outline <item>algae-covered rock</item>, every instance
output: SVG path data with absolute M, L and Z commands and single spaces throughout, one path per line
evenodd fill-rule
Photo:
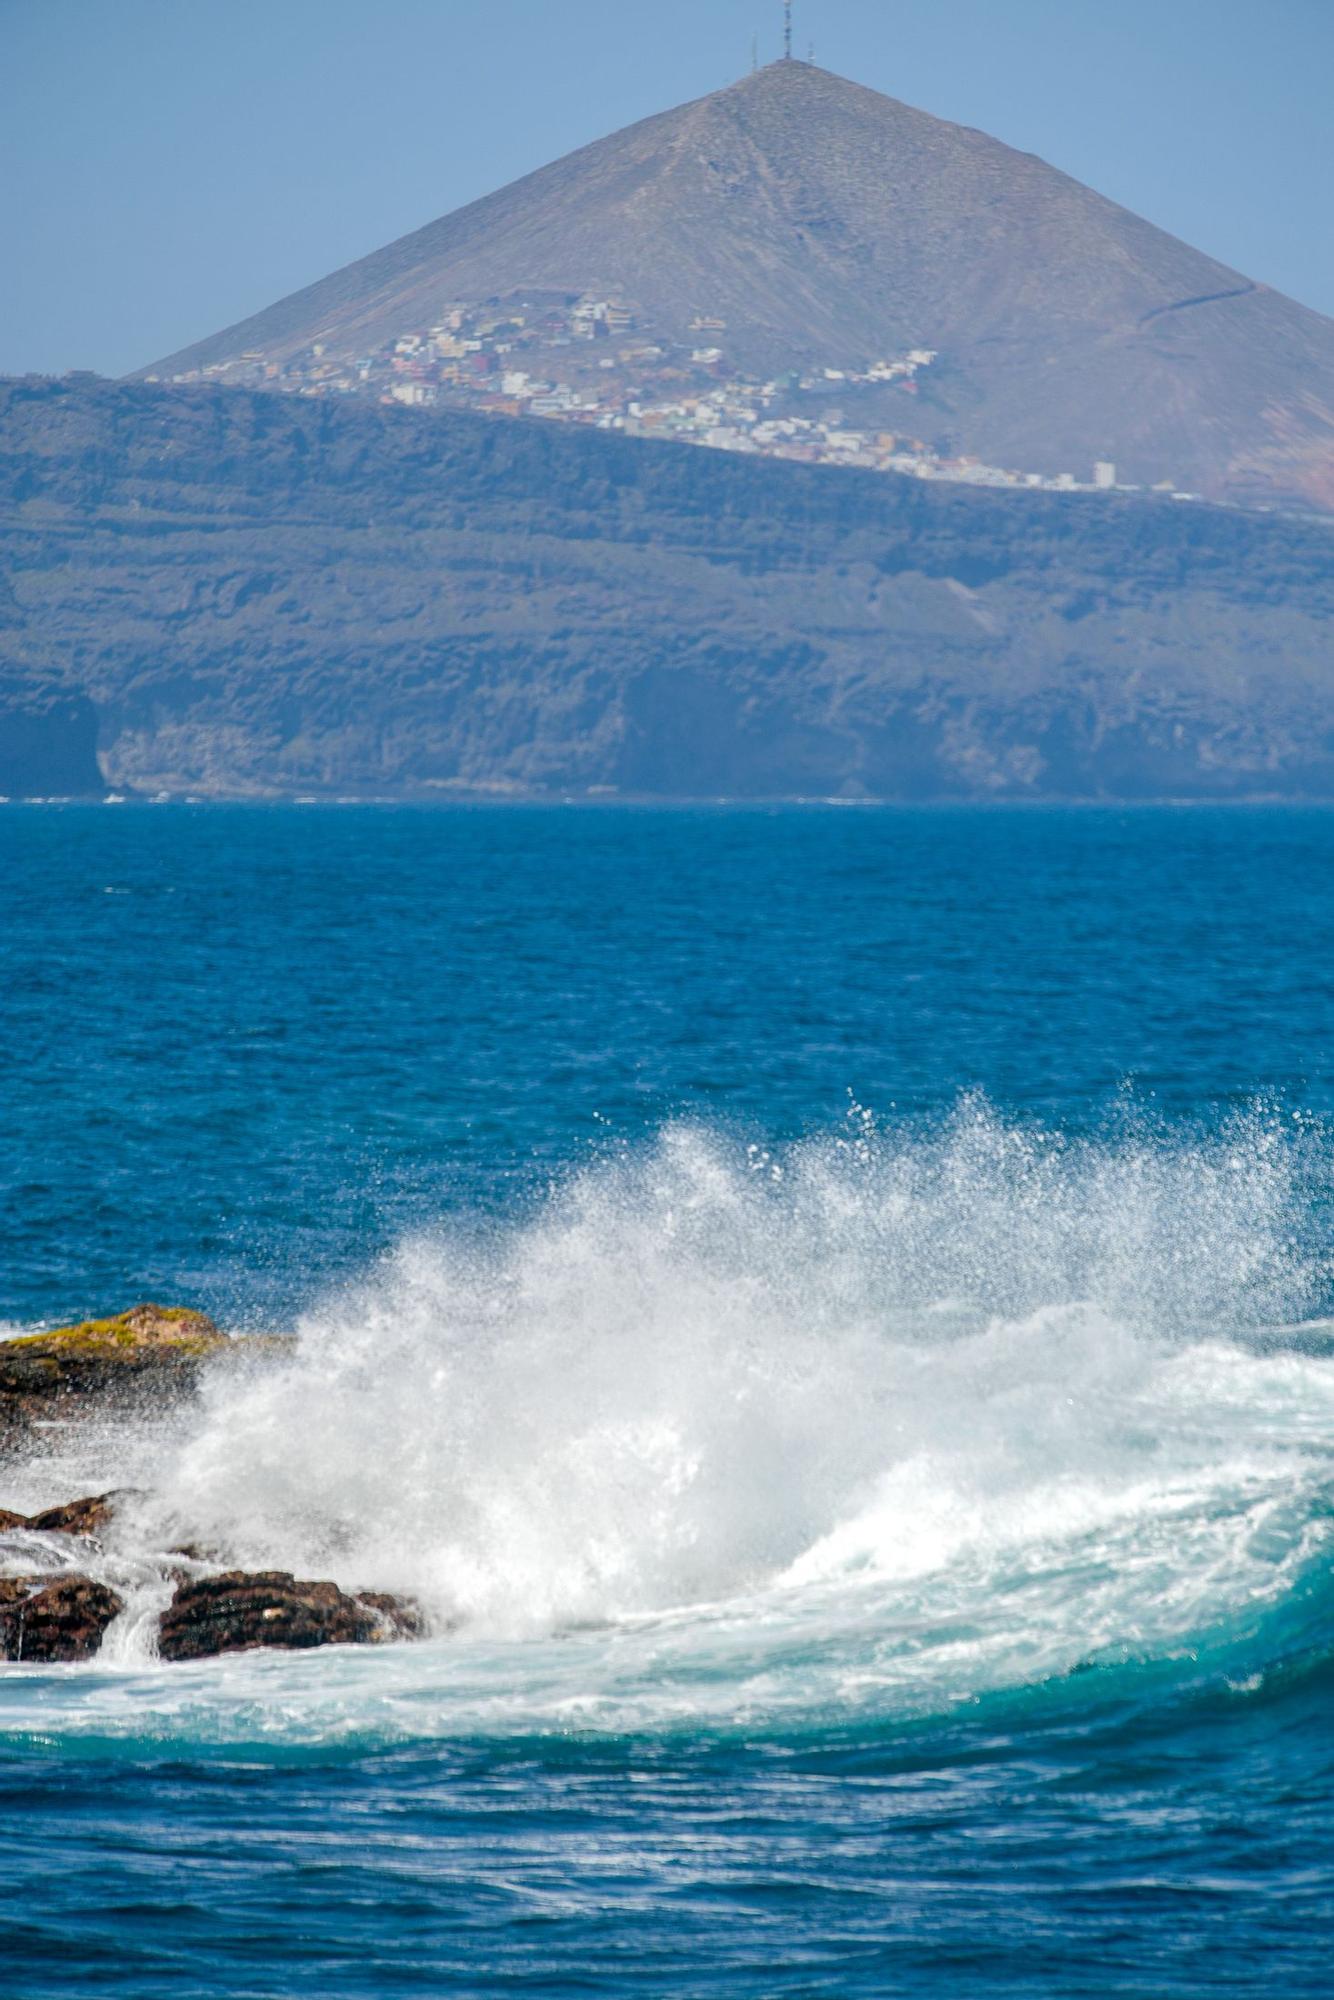
M 162 1389 L 177 1393 L 194 1387 L 202 1364 L 232 1345 L 209 1317 L 197 1311 L 145 1304 L 114 1317 L 86 1322 L 0 1343 L 0 1419 L 6 1428 L 21 1428 L 59 1403 L 89 1398 L 125 1399 Z
M 228 1345 L 228 1339 L 206 1314 L 187 1308 L 165 1308 L 145 1303 L 117 1316 L 83 1322 L 0 1343 L 0 1390 L 32 1394 L 52 1385 L 73 1384 L 91 1373 L 101 1374 L 200 1359 Z
M 383 1608 L 390 1600 L 362 1600 L 348 1596 L 330 1581 L 298 1581 L 291 1573 L 231 1571 L 182 1584 L 161 1620 L 159 1652 L 164 1660 L 179 1662 L 262 1648 L 305 1649 L 334 1644 L 372 1644 L 406 1634 L 409 1611 L 401 1606 L 401 1623 Z
M 107 1586 L 82 1576 L 66 1576 L 55 1579 L 36 1577 L 0 1579 L 0 1659 L 45 1664 L 88 1660 L 98 1652 L 107 1628 L 124 1607 L 121 1599 Z

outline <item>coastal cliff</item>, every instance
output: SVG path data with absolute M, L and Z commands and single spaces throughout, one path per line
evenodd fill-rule
M 1334 535 L 1325 523 L 1118 496 L 1004 494 L 629 440 L 548 424 L 336 404 L 242 391 L 82 382 L 0 384 L 0 549 L 11 592 L 1 641 L 10 684 L 95 707 L 102 776 L 119 790 L 212 796 L 1025 799 L 1334 797 Z

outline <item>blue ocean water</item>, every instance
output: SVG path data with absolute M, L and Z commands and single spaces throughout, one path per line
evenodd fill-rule
M 966 1995 L 1325 1994 L 1333 1892 L 1334 1259 L 1331 1255 L 1334 815 L 1317 811 L 693 811 L 127 806 L 0 810 L 4 1153 L 0 1158 L 0 1319 L 23 1329 L 153 1298 L 205 1306 L 237 1333 L 298 1332 L 288 1360 L 220 1380 L 189 1416 L 1 1467 L 0 1507 L 67 1498 L 93 1480 L 141 1487 L 140 1545 L 225 1537 L 238 1560 L 416 1594 L 434 1622 L 423 1645 L 164 1668 L 153 1658 L 151 1588 L 92 1668 L 0 1669 L 0 1961 L 5 1995 Z M 134 1554 L 106 1555 L 133 1598 Z

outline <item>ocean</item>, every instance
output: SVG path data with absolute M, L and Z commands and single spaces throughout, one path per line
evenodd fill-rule
M 1334 814 L 1319 810 L 125 806 L 0 808 L 0 1322 L 17 1332 L 155 1301 L 203 1307 L 235 1334 L 298 1336 L 269 1366 L 221 1372 L 198 1405 L 0 1464 L 0 1505 L 24 1511 L 113 1485 L 135 1488 L 146 1546 L 225 1540 L 241 1562 L 413 1595 L 432 1621 L 423 1643 L 164 1666 L 154 1658 L 155 1583 L 118 1557 L 131 1608 L 90 1667 L 0 1667 L 0 1989 L 8 2000 L 61 1996 L 828 1996 L 1325 1995 L 1334 1906 L 1334 1252 Z M 31 1558 L 0 1537 L 0 1574 Z

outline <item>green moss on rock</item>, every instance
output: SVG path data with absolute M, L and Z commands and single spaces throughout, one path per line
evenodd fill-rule
M 27 1403 L 31 1398 L 101 1393 L 191 1371 L 207 1358 L 231 1346 L 228 1339 L 206 1315 L 188 1308 L 164 1308 L 146 1303 L 119 1315 L 54 1329 L 0 1344 L 0 1407 L 9 1398 Z
M 227 1338 L 207 1315 L 192 1309 L 144 1304 L 118 1315 L 83 1322 L 19 1338 L 4 1344 L 5 1348 L 33 1350 L 44 1348 L 54 1352 L 171 1347 L 212 1348 L 226 1343 Z

